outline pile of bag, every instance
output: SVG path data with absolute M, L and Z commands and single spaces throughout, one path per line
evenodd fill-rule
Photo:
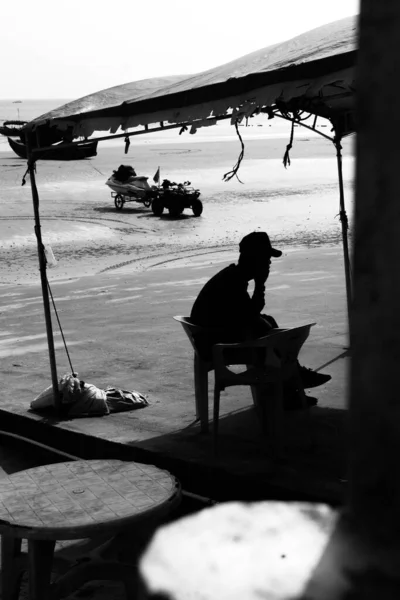
M 77 373 L 73 373 L 62 376 L 59 381 L 58 387 L 63 411 L 68 417 L 81 416 L 100 416 L 107 415 L 111 413 L 133 410 L 138 408 L 142 408 L 149 405 L 148 401 L 140 392 L 124 390 L 118 388 L 109 386 L 104 390 L 99 388 L 92 384 L 87 383 L 79 379 Z M 30 408 L 35 411 L 41 411 L 50 408 L 54 406 L 54 401 L 53 386 L 51 385 L 35 398 L 31 403 Z

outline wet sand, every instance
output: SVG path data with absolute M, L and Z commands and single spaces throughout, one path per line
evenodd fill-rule
M 39 193 L 43 243 L 51 246 L 58 264 L 49 271 L 49 279 L 54 281 L 98 274 L 108 270 L 118 271 L 121 266 L 137 271 L 160 261 L 168 261 L 222 249 L 234 249 L 243 235 L 258 228 L 267 230 L 276 243 L 284 247 L 301 245 L 310 247 L 340 243 L 341 230 L 338 218 L 338 191 L 335 150 L 328 140 L 299 134 L 291 152 L 292 165 L 285 169 L 281 163 L 287 140 L 284 136 L 267 139 L 245 139 L 245 155 L 239 174 L 242 183 L 235 179 L 225 183 L 221 178 L 236 162 L 240 147 L 237 139 L 205 141 L 201 138 L 163 142 L 162 137 L 136 139 L 125 156 L 123 141 L 99 145 L 98 156 L 90 160 L 69 162 L 40 161 L 37 166 L 37 181 Z M 10 152 L 0 152 L 0 250 L 2 258 L 0 265 L 0 284 L 38 283 L 39 275 L 30 185 L 20 186 L 27 164 Z M 196 219 L 188 208 L 179 218 L 170 218 L 168 213 L 156 218 L 150 209 L 136 202 L 126 203 L 122 211 L 116 210 L 105 180 L 119 164 L 133 164 L 138 174 L 148 175 L 150 184 L 157 167 L 161 167 L 161 177 L 180 182 L 188 179 L 200 190 L 204 208 L 202 216 Z M 352 140 L 345 140 L 343 146 L 346 202 L 351 216 L 353 181 Z

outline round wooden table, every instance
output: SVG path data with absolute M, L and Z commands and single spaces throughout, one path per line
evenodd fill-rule
M 19 472 L 1 480 L 0 497 L 0 514 L 2 593 L 2 600 L 14 600 L 18 595 L 21 572 L 21 539 L 28 539 L 29 596 L 31 600 L 45 600 L 50 596 L 65 595 L 65 590 L 72 591 L 75 583 L 79 586 L 88 579 L 123 579 L 127 590 L 132 590 L 132 566 L 126 567 L 119 562 L 100 558 L 77 567 L 75 575 L 74 568 L 57 582 L 50 584 L 55 544 L 57 540 L 76 540 L 86 538 L 94 539 L 106 535 L 111 538 L 123 533 L 135 536 L 136 529 L 148 526 L 170 512 L 180 501 L 181 495 L 179 483 L 171 474 L 152 465 L 114 460 L 92 460 L 52 464 Z

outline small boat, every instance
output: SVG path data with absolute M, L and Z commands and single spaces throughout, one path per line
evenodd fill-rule
M 0 126 L 0 134 L 9 137 L 19 137 L 21 130 L 28 122 L 20 120 L 11 120 L 7 121 L 4 121 L 2 126 Z
M 71 146 L 63 147 L 62 143 L 58 145 L 54 145 L 51 150 L 46 150 L 38 157 L 42 160 L 76 160 L 93 157 L 97 155 L 97 141 L 91 141 L 89 142 L 84 142 L 80 143 L 75 146 Z M 12 150 L 21 158 L 27 158 L 27 152 L 26 145 L 21 142 L 8 137 L 8 142 Z

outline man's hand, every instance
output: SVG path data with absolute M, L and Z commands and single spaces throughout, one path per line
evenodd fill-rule
M 265 284 L 267 277 L 262 276 L 264 277 L 258 277 L 254 280 L 255 284 L 254 287 L 254 292 L 253 297 L 255 296 L 264 298 L 265 290 Z
M 256 308 L 257 312 L 261 312 L 265 305 L 265 288 L 264 281 L 258 280 L 260 281 L 255 281 L 255 285 L 253 294 L 252 299 L 253 304 Z
M 255 286 L 254 287 L 254 292 L 252 298 L 253 305 L 256 309 L 259 314 L 265 305 L 265 283 L 269 275 L 270 267 L 270 259 L 266 262 L 261 265 L 258 265 L 257 271 L 254 277 Z
M 265 285 L 267 278 L 268 277 L 259 277 L 254 280 L 255 284 L 255 290 L 261 289 L 261 290 L 265 291 Z
M 256 288 L 259 286 L 264 286 L 269 276 L 270 270 L 270 262 L 268 262 L 257 269 L 257 272 L 254 277 L 255 287 Z

